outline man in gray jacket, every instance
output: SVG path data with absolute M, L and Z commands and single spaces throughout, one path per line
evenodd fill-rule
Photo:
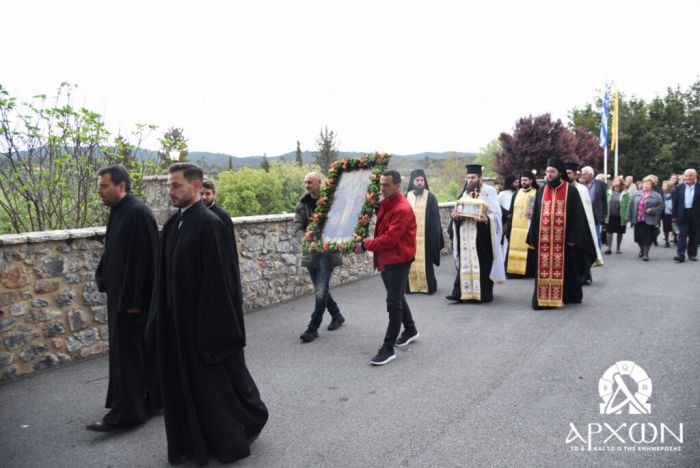
M 311 253 L 305 252 L 302 256 L 302 265 L 308 269 L 315 291 L 315 307 L 306 331 L 299 336 L 303 342 L 310 342 L 319 336 L 318 331 L 323 318 L 324 312 L 327 308 L 331 316 L 331 322 L 327 329 L 331 331 L 338 329 L 345 321 L 337 304 L 332 297 L 329 290 L 330 280 L 335 267 L 342 265 L 342 258 L 339 254 L 323 253 Z M 317 201 L 321 194 L 322 175 L 316 172 L 311 172 L 305 175 L 304 182 L 307 193 L 301 197 L 296 206 L 294 224 L 297 237 L 302 239 L 315 210 Z

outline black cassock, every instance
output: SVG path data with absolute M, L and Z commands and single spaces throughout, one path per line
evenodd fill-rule
M 583 297 L 582 290 L 582 273 L 586 265 L 596 259 L 596 252 L 584 208 L 577 189 L 571 183 L 568 189 L 566 212 L 566 232 L 563 298 L 563 303 L 580 303 Z M 535 246 L 535 256 L 537 260 L 542 198 L 546 185 L 539 188 L 536 196 L 533 214 L 527 239 L 528 244 Z M 532 306 L 534 310 L 551 308 L 539 306 L 537 302 L 537 292 L 538 286 L 536 278 L 532 302 Z M 569 247 L 568 242 L 574 243 Z
M 245 335 L 240 299 L 240 278 L 234 277 L 232 263 L 237 261 L 231 241 L 232 235 L 216 214 L 197 201 L 185 211 L 180 222 L 177 213 L 168 220 L 163 229 L 154 297 L 156 304 L 148 330 L 149 340 L 155 332 L 162 383 L 164 415 L 168 447 L 168 458 L 171 463 L 179 462 L 184 455 L 201 465 L 207 464 L 210 454 L 225 464 L 250 455 L 249 439 L 260 433 L 268 418 L 268 411 L 246 366 L 244 357 Z
M 476 222 L 477 228 L 476 247 L 480 271 L 480 286 L 481 300 L 468 300 L 464 302 L 475 302 L 488 303 L 493 301 L 493 288 L 494 284 L 490 277 L 494 259 L 490 226 L 486 223 Z M 458 245 L 461 245 L 460 232 L 459 234 L 461 221 L 452 219 L 448 227 L 448 233 L 451 240 L 457 235 L 458 240 Z M 452 297 L 461 297 L 461 288 L 460 273 L 459 268 L 453 286 Z
M 110 210 L 103 254 L 95 274 L 98 289 L 107 294 L 108 327 L 109 331 L 109 382 L 106 403 L 106 407 L 111 409 L 103 419 L 109 424 L 120 426 L 134 426 L 146 420 L 149 412 L 160 408 L 160 399 L 157 378 L 154 374 L 155 355 L 144 347 L 144 336 L 154 282 L 158 236 L 157 224 L 150 210 L 141 202 L 128 194 Z M 127 314 L 128 309 L 140 309 L 140 314 Z
M 425 266 L 426 278 L 428 286 L 428 294 L 433 294 L 437 289 L 437 283 L 434 271 L 434 265 L 439 267 L 440 263 L 441 251 L 444 247 L 444 240 L 442 224 L 439 212 L 439 207 L 437 199 L 431 192 L 427 192 L 428 199 L 426 204 L 425 221 Z M 409 293 L 411 287 L 409 283 Z
M 513 273 L 508 273 L 508 262 L 510 247 L 511 249 L 510 239 L 513 222 L 512 215 L 514 212 L 514 207 L 516 198 L 521 191 L 516 191 L 511 200 L 510 211 L 511 217 L 505 231 L 504 230 L 505 236 L 508 240 L 508 249 L 505 253 L 505 265 L 506 277 L 511 279 L 524 278 L 533 278 L 537 273 L 537 259 L 536 250 L 528 249 L 526 261 L 526 267 L 525 274 L 521 275 Z
M 227 232 L 230 232 L 232 236 L 231 240 L 231 244 L 233 248 L 235 261 L 231 262 L 232 274 L 235 280 L 235 284 L 240 285 L 240 272 L 238 258 L 238 253 L 234 228 L 231 216 L 221 207 L 215 203 L 214 203 L 208 208 L 219 217 L 225 225 Z M 236 291 L 235 305 L 236 303 L 237 312 L 239 309 L 242 317 L 242 289 L 237 286 Z

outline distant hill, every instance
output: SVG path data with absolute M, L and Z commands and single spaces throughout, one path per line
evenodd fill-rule
M 234 168 L 247 167 L 259 167 L 263 156 L 259 155 L 243 157 L 239 157 L 221 153 L 203 152 L 193 151 L 189 153 L 188 159 L 193 162 L 202 162 L 211 166 L 218 166 L 227 167 L 229 158 L 233 157 L 233 162 Z M 393 155 L 397 163 L 398 160 L 407 161 L 415 161 L 429 159 L 446 159 L 451 157 L 473 159 L 476 153 L 470 152 L 423 152 L 417 154 L 397 155 Z M 296 152 L 289 152 L 281 155 L 271 156 L 266 156 L 270 162 L 279 161 L 283 161 L 290 162 L 295 160 L 296 156 Z M 304 151 L 302 154 L 302 160 L 306 163 L 311 163 L 315 162 L 316 152 Z M 339 152 L 339 159 L 359 156 L 367 153 L 357 152 Z M 142 150 L 143 156 L 147 156 L 150 158 L 157 157 L 157 153 L 147 150 Z

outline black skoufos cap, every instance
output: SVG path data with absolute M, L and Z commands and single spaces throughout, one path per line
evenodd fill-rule
M 467 174 L 475 174 L 481 176 L 483 168 L 482 165 L 476 164 L 468 164 L 467 166 L 466 164 Z

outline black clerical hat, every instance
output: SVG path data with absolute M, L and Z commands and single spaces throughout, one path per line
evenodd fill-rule
M 574 172 L 577 172 L 579 169 L 579 165 L 578 163 L 570 162 L 566 162 L 565 165 L 566 170 L 570 170 Z
M 565 163 L 559 158 L 549 158 L 547 161 L 546 166 L 555 168 L 560 174 L 562 179 L 569 182 L 568 176 L 566 170 Z
M 520 176 L 521 178 L 525 177 L 530 179 L 532 180 L 536 180 L 536 178 L 533 172 L 532 171 L 524 170 L 520 173 Z
M 468 164 L 467 166 L 466 164 L 467 174 L 475 174 L 481 176 L 482 174 L 482 165 L 478 164 Z

